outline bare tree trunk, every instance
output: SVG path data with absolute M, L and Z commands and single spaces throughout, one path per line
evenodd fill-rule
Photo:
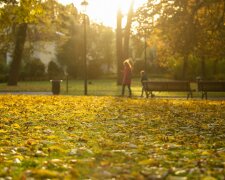
M 22 60 L 22 56 L 25 42 L 26 39 L 27 25 L 26 23 L 21 23 L 23 24 L 19 24 L 16 35 L 15 42 L 15 48 L 13 53 L 13 57 L 10 69 L 8 83 L 9 86 L 16 86 L 18 82 L 19 78 L 19 74 L 20 66 Z
M 117 21 L 116 38 L 116 44 L 117 48 L 116 46 L 117 52 L 117 85 L 121 85 L 122 83 L 122 62 L 123 60 L 122 53 L 123 55 L 122 51 L 123 47 L 122 49 L 122 14 L 121 10 L 118 10 L 117 15 Z
M 127 22 L 125 30 L 124 41 L 124 45 L 123 42 L 122 23 L 122 15 L 121 10 L 118 11 L 117 16 L 117 29 L 116 33 L 117 49 L 117 85 L 121 85 L 122 83 L 122 72 L 123 60 L 127 59 L 129 56 L 129 45 L 130 33 L 131 23 L 132 25 L 133 9 L 134 1 L 131 2 L 133 3 L 131 3 L 127 18 Z
M 127 18 L 127 23 L 125 28 L 124 41 L 124 57 L 122 58 L 126 59 L 129 58 L 130 55 L 129 50 L 129 44 L 130 36 L 130 32 L 132 21 L 133 13 L 133 9 L 134 1 L 132 1 L 130 6 Z

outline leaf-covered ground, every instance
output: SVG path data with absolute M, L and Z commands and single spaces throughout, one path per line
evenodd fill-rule
M 174 180 L 197 179 L 212 180 L 225 178 L 225 101 L 179 100 L 147 99 L 136 99 L 113 97 L 83 97 L 61 96 L 35 96 L 13 95 L 1 95 L 0 101 L 0 179 L 165 179 Z

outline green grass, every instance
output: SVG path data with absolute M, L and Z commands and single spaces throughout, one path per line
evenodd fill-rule
M 88 83 L 88 95 L 103 96 L 117 96 L 121 95 L 121 86 L 117 86 L 116 79 L 98 79 L 94 80 L 89 80 Z M 47 92 L 51 93 L 51 88 L 52 86 L 50 81 L 29 81 L 27 82 L 20 82 L 19 81 L 18 86 L 9 86 L 5 83 L 0 84 L 0 92 Z M 68 83 L 68 93 L 67 90 L 67 83 L 65 79 L 61 84 L 61 90 L 60 94 L 67 95 L 83 95 L 84 93 L 84 81 L 82 80 L 69 80 Z M 186 97 L 187 93 L 183 92 L 155 92 L 153 93 L 157 96 L 155 97 Z M 133 96 L 135 96 L 139 97 L 141 94 L 141 86 L 140 79 L 135 77 L 132 81 L 132 90 Z M 217 97 L 225 97 L 225 93 L 223 92 L 221 93 L 215 92 L 213 93 L 208 93 L 208 97 L 216 98 Z M 194 92 L 193 96 L 198 98 L 201 97 L 201 92 Z M 194 90 L 198 89 L 196 83 L 192 83 L 191 86 L 193 90 Z M 128 94 L 128 92 L 126 89 L 126 93 Z
M 121 86 L 117 86 L 116 80 L 114 79 L 102 79 L 98 80 L 89 80 L 88 83 L 88 94 L 91 95 L 108 95 L 117 96 L 121 94 Z M 0 84 L 0 92 L 51 92 L 51 90 L 52 86 L 50 81 L 31 81 L 29 82 L 20 82 L 19 81 L 18 86 L 9 86 L 5 83 Z M 68 94 L 67 91 L 67 83 L 65 79 L 61 84 L 61 94 L 78 95 L 83 95 L 84 91 L 84 81 L 82 80 L 69 80 L 68 83 Z M 141 89 L 141 85 L 139 81 L 139 79 L 134 79 L 132 83 L 132 90 L 134 95 L 140 95 Z

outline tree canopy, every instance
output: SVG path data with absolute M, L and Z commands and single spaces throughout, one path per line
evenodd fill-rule
M 198 58 L 201 63 L 201 71 L 204 71 L 204 61 L 207 59 L 224 59 L 225 37 L 225 2 L 222 0 L 207 1 L 201 0 L 175 0 L 167 1 L 163 0 L 159 1 L 150 0 L 136 12 L 136 19 L 139 27 L 137 29 L 143 28 L 147 23 L 147 29 L 152 31 L 149 35 L 149 40 L 156 35 L 158 38 L 158 46 L 160 45 L 159 41 L 165 45 L 158 50 L 163 51 L 167 51 L 167 61 L 170 56 L 179 55 L 183 60 L 183 67 L 182 78 L 187 78 L 188 67 L 188 63 L 191 55 Z M 164 46 L 167 50 L 163 50 Z M 200 74 L 204 77 L 204 73 Z

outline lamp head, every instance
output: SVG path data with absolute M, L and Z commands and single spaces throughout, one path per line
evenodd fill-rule
M 81 2 L 81 6 L 86 7 L 88 6 L 88 2 L 85 0 L 84 0 Z

